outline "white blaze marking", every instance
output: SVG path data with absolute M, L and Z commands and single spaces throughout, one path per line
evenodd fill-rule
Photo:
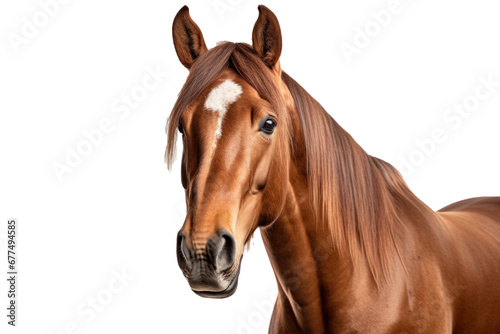
M 218 126 L 215 132 L 215 138 L 212 146 L 212 150 L 215 149 L 217 141 L 221 136 L 222 121 L 230 105 L 238 100 L 242 92 L 241 86 L 228 79 L 227 79 L 218 86 L 211 91 L 208 96 L 205 102 L 205 108 L 219 114 L 218 122 Z

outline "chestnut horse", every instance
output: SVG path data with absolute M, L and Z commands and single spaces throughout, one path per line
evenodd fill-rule
M 208 50 L 201 31 L 191 18 L 187 6 L 181 9 L 173 21 L 173 41 L 180 61 L 190 72 L 168 121 L 166 160 L 170 168 L 174 157 L 177 132 L 182 134 L 183 148 L 181 174 L 187 205 L 187 215 L 177 238 L 178 263 L 193 292 L 203 297 L 222 298 L 232 295 L 236 289 L 243 251 L 255 230 L 259 228 L 277 280 L 278 294 L 270 326 L 270 333 L 468 333 L 473 334 L 500 333 L 500 197 L 487 197 L 464 200 L 434 212 L 411 192 L 400 175 L 391 165 L 366 153 L 326 112 L 306 91 L 281 69 L 279 60 L 282 44 L 280 27 L 277 18 L 268 8 L 259 5 L 259 16 L 253 30 L 252 45 L 226 42 Z

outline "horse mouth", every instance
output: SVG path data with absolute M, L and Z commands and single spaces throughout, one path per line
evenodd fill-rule
M 231 282 L 225 290 L 219 292 L 209 291 L 203 291 L 191 290 L 196 294 L 204 298 L 208 298 L 221 299 L 226 298 L 231 296 L 235 293 L 237 289 L 240 270 L 240 268 L 238 268 L 238 270 Z

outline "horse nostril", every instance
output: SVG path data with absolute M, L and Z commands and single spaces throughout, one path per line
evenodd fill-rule
M 210 239 L 210 240 L 207 244 L 207 254 L 215 265 L 215 269 L 219 272 L 229 269 L 234 265 L 236 257 L 236 243 L 234 238 L 230 232 L 224 230 L 219 232 L 219 236 Z
M 235 261 L 236 257 L 236 245 L 234 237 L 228 232 L 224 231 L 221 236 L 224 242 L 223 246 L 220 252 L 217 257 L 217 266 L 219 270 L 224 270 L 228 269 L 232 267 Z
M 179 267 L 184 271 L 188 270 L 189 264 L 189 251 L 187 248 L 185 241 L 185 237 L 183 233 L 179 231 L 177 238 L 177 258 Z

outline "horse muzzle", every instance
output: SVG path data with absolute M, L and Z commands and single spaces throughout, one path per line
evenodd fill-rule
M 204 246 L 193 249 L 187 245 L 186 238 L 182 230 L 178 233 L 177 244 L 177 257 L 178 263 L 193 292 L 200 296 L 208 298 L 225 298 L 231 296 L 236 291 L 240 269 L 239 264 L 235 267 L 236 257 L 236 242 L 232 234 L 224 230 L 221 231 L 215 236 L 208 238 Z

